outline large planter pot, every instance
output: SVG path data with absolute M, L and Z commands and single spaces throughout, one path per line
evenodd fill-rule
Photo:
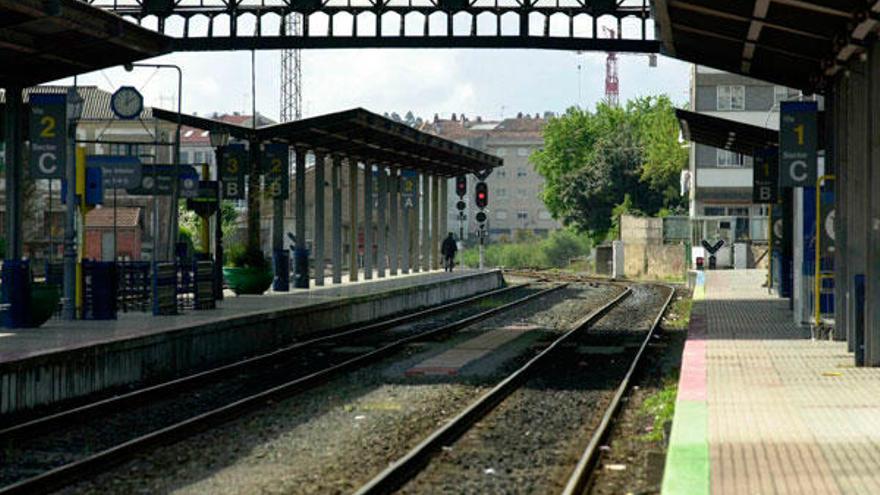
M 49 319 L 54 313 L 58 306 L 60 299 L 59 287 L 54 284 L 36 283 L 31 286 L 30 327 L 39 327 Z
M 246 294 L 249 295 L 262 294 L 271 286 L 274 276 L 272 270 L 268 268 L 238 267 L 224 267 L 223 272 L 227 285 L 238 295 Z

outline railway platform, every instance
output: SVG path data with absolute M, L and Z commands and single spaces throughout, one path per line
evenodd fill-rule
M 436 271 L 281 293 L 258 296 L 226 297 L 215 310 L 189 311 L 181 315 L 155 317 L 147 313 L 121 313 L 114 321 L 73 321 L 53 320 L 37 329 L 0 330 L 0 418 L 96 394 L 114 393 L 136 384 L 143 385 L 169 379 L 282 347 L 322 331 L 349 326 L 450 301 L 501 287 L 504 281 L 500 271 L 463 270 L 452 273 Z
M 811 340 L 809 328 L 793 325 L 787 301 L 768 294 L 763 285 L 765 270 L 708 271 L 698 278 L 688 338 L 684 351 L 677 401 L 663 483 L 663 495 L 693 494 L 848 493 L 880 493 L 880 472 L 875 468 L 880 460 L 880 368 L 856 368 L 844 342 Z

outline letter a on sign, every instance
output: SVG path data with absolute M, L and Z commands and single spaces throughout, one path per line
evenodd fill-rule
M 817 102 L 782 102 L 780 116 L 779 187 L 802 187 L 815 185 L 817 178 Z

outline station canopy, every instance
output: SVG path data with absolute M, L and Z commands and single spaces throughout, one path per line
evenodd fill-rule
M 746 0 L 730 1 L 708 0 L 653 0 L 656 31 L 661 39 L 663 53 L 676 58 L 810 92 L 823 92 L 827 78 L 835 75 L 850 58 L 864 50 L 864 40 L 877 25 L 880 2 L 860 0 Z
M 775 130 L 722 118 L 680 109 L 676 109 L 676 116 L 679 121 L 684 139 L 705 145 L 727 150 L 746 155 L 754 155 L 755 151 L 762 148 L 778 146 L 779 133 Z
M 210 131 L 222 131 L 237 139 L 259 142 L 278 142 L 305 149 L 348 156 L 369 163 L 378 163 L 415 170 L 432 175 L 448 177 L 469 173 L 479 175 L 487 173 L 493 168 L 501 166 L 503 162 L 500 158 L 419 130 L 360 108 L 313 117 L 291 122 L 260 127 L 256 129 L 191 115 L 180 114 L 180 122 L 187 126 Z M 153 108 L 153 116 L 171 122 L 178 122 L 178 112 Z
M 0 87 L 26 87 L 79 74 L 85 73 L 167 53 L 171 50 L 171 39 L 126 21 L 120 17 L 77 0 L 0 0 Z

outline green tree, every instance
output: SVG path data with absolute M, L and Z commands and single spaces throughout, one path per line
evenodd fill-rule
M 666 96 L 631 99 L 623 108 L 599 104 L 593 112 L 574 107 L 561 116 L 551 119 L 544 131 L 545 147 L 531 156 L 536 169 L 546 180 L 541 196 L 551 214 L 565 224 L 587 233 L 596 240 L 604 239 L 614 225 L 614 208 L 626 204 L 626 210 L 655 214 L 662 208 L 675 209 L 683 205 L 677 191 L 679 172 L 686 166 L 687 154 L 678 141 L 679 130 L 672 103 Z

